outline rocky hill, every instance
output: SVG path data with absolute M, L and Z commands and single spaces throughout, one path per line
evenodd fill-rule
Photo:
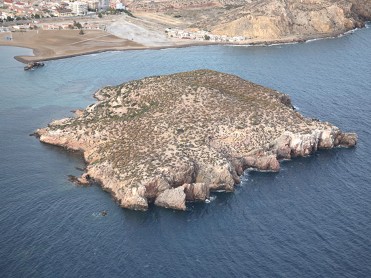
M 370 13 L 366 14 L 364 11 L 371 8 L 371 2 L 353 0 L 353 1 L 315 0 L 264 0 L 260 1 L 253 1 L 250 3 L 226 12 L 218 23 L 210 27 L 214 34 L 225 34 L 231 36 L 244 36 L 252 38 L 269 39 L 275 38 L 277 39 L 289 36 L 301 36 L 304 38 L 309 37 L 314 35 L 319 36 L 336 35 L 364 25 L 364 18 L 370 18 Z
M 256 0 L 196 0 L 192 1 L 182 0 L 169 0 L 153 1 L 137 0 L 128 2 L 129 8 L 135 11 L 143 11 L 164 12 L 181 19 L 191 27 L 210 31 L 216 35 L 225 35 L 230 37 L 243 36 L 249 39 L 256 39 L 264 41 L 278 40 L 284 38 L 296 40 L 337 35 L 358 27 L 364 26 L 364 22 L 371 19 L 371 1 L 367 0 Z
M 122 207 L 139 210 L 146 210 L 149 203 L 165 207 L 182 210 L 186 209 L 186 201 L 205 201 L 209 196 L 209 192 L 218 190 L 233 191 L 235 184 L 240 182 L 239 177 L 247 167 L 259 170 L 278 171 L 280 167 L 279 160 L 309 155 L 321 148 L 332 148 L 338 146 L 350 147 L 355 145 L 357 139 L 355 134 L 342 133 L 338 128 L 328 123 L 304 117 L 294 110 L 289 97 L 284 94 L 255 84 L 235 76 L 208 70 L 199 70 L 165 76 L 156 76 L 126 83 L 119 86 L 102 88 L 94 96 L 99 100 L 82 111 L 77 111 L 75 117 L 55 121 L 36 132 L 42 142 L 61 146 L 69 149 L 82 151 L 88 164 L 87 171 L 79 180 L 82 182 L 97 181 L 116 198 Z

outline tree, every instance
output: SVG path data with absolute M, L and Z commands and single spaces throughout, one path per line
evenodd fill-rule
M 74 26 L 79 29 L 82 29 L 82 26 L 80 22 L 78 22 L 74 21 Z
M 129 16 L 135 18 L 135 17 L 129 10 L 125 9 L 122 11 L 127 14 Z
M 204 38 L 206 40 L 210 40 L 210 36 L 209 35 L 205 35 Z
M 80 30 L 79 34 L 82 35 L 84 35 L 85 34 L 83 30 L 84 29 L 80 29 Z
M 98 14 L 99 19 L 100 18 L 104 17 L 103 16 L 101 12 Z
M 40 19 L 40 15 L 39 14 L 35 14 L 35 19 Z

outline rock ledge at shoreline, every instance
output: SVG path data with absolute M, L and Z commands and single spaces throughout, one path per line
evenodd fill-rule
M 187 201 L 206 201 L 209 197 L 210 191 L 233 191 L 245 169 L 250 168 L 265 171 L 280 171 L 280 160 L 309 155 L 320 149 L 328 149 L 336 147 L 354 147 L 357 142 L 357 135 L 353 133 L 344 133 L 338 128 L 328 123 L 304 117 L 293 109 L 290 98 L 286 95 L 242 79 L 236 76 L 208 70 L 198 70 L 164 76 L 154 76 L 112 87 L 105 87 L 96 92 L 95 96 L 98 101 L 85 109 L 76 111 L 74 117 L 54 121 L 46 127 L 35 131 L 41 142 L 60 146 L 68 149 L 82 151 L 87 164 L 87 172 L 78 180 L 81 182 L 98 181 L 103 188 L 112 194 L 122 207 L 137 210 L 147 210 L 150 203 L 172 209 L 185 210 Z

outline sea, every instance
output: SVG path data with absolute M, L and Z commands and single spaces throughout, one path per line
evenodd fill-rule
M 33 54 L 28 48 L 0 47 L 0 277 L 307 277 L 371 277 L 371 28 L 364 28 L 338 38 L 318 40 L 304 43 L 268 46 L 202 46 L 173 49 L 108 52 L 45 62 L 45 67 L 32 71 L 23 71 L 23 65 L 15 60 L 12 56 Z M 213 193 L 209 203 L 188 204 L 185 212 L 153 207 L 146 212 L 131 211 L 121 208 L 99 185 L 80 187 L 68 181 L 68 175 L 82 175 L 85 164 L 80 154 L 66 151 L 58 147 L 43 144 L 30 134 L 55 119 L 71 116 L 73 110 L 86 107 L 95 101 L 91 95 L 99 88 L 149 76 L 160 75 L 205 68 L 233 74 L 290 95 L 296 108 L 304 115 L 333 123 L 344 131 L 356 132 L 360 138 L 355 148 L 320 151 L 312 156 L 283 162 L 280 173 L 246 172 L 241 183 L 233 193 Z

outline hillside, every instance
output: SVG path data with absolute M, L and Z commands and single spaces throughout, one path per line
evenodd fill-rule
M 365 0 L 353 0 L 349 1 L 341 0 L 254 0 L 197 0 L 193 1 L 179 0 L 145 1 L 128 1 L 129 8 L 135 11 L 142 11 L 164 13 L 171 15 L 183 21 L 185 27 L 211 31 L 214 35 L 243 36 L 249 39 L 257 39 L 270 41 L 284 38 L 305 39 L 315 37 L 334 36 L 355 28 L 364 26 L 364 22 L 371 19 L 371 1 Z

